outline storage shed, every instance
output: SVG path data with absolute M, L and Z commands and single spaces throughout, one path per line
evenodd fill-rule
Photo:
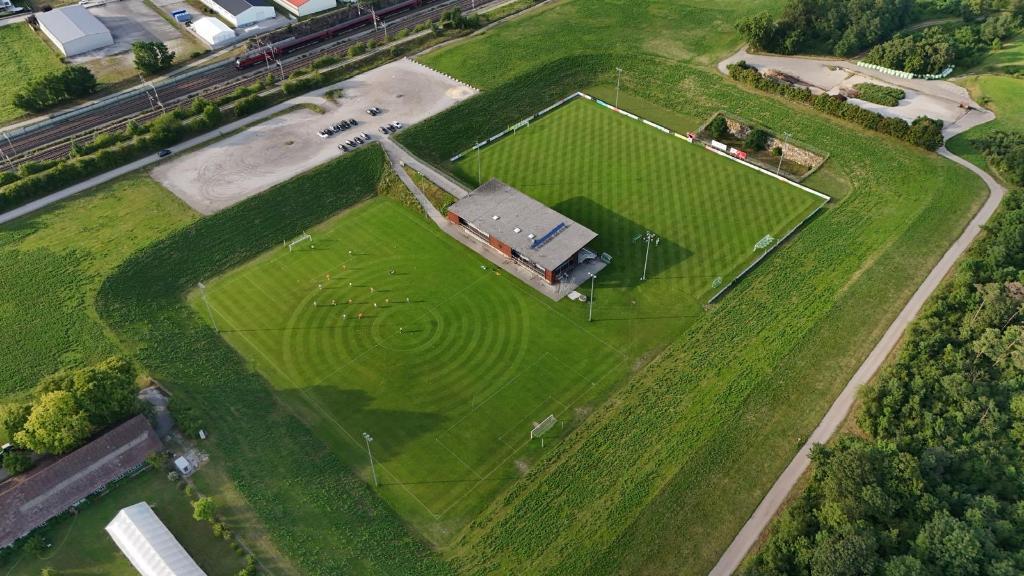
M 72 5 L 46 12 L 37 13 L 36 17 L 41 31 L 46 35 L 65 56 L 72 56 L 112 45 L 114 41 L 110 32 L 99 20 L 80 5 Z
M 260 21 L 276 17 L 275 8 L 266 0 L 202 0 L 204 4 L 216 12 L 235 27 L 242 27 Z
M 206 43 L 212 47 L 219 47 L 231 41 L 235 38 L 235 32 L 218 19 L 210 17 L 204 17 L 194 22 L 192 26 L 193 31 Z
M 122 509 L 105 528 L 118 547 L 142 576 L 206 576 L 205 573 L 183 547 L 145 501 Z

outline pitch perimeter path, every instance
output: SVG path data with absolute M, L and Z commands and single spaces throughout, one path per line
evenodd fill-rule
M 910 323 L 915 319 L 925 303 L 978 235 L 999 206 L 1006 191 L 990 174 L 948 151 L 944 146 L 938 153 L 980 176 L 990 190 L 989 197 L 958 239 L 950 247 L 916 291 L 842 391 L 809 438 L 777 480 L 709 574 L 713 576 L 725 576 L 733 573 L 740 565 L 768 525 L 779 511 L 793 488 L 810 465 L 809 453 L 813 445 L 827 442 L 849 414 L 860 388 L 871 380 L 896 347 Z

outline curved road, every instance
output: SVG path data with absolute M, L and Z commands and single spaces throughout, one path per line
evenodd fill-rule
M 774 484 L 710 573 L 711 576 L 727 576 L 736 570 L 780 509 L 795 485 L 810 465 L 809 453 L 813 445 L 827 442 L 846 418 L 855 402 L 858 390 L 871 380 L 897 345 L 906 329 L 947 274 L 952 270 L 958 259 L 968 248 L 997 209 L 1005 194 L 1005 188 L 986 172 L 950 152 L 944 146 L 938 153 L 973 172 L 983 179 L 990 191 L 989 197 L 962 233 L 931 271 L 850 380 L 811 435 Z

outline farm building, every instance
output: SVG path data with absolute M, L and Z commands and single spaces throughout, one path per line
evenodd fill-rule
M 93 15 L 80 5 L 71 5 L 46 12 L 37 13 L 36 17 L 41 31 L 46 35 L 65 56 L 72 56 L 114 44 L 110 31 Z
M 276 17 L 275 8 L 266 0 L 202 0 L 204 4 L 216 12 L 235 27 L 242 27 L 260 21 Z
M 144 416 L 140 414 L 52 463 L 14 477 L 0 484 L 0 550 L 109 484 L 144 465 L 146 456 L 163 448 L 161 442 Z
M 566 279 L 577 266 L 589 260 L 597 259 L 597 255 L 586 248 L 587 244 L 597 237 L 596 233 L 514 188 L 496 179 L 491 179 L 448 208 L 447 217 L 450 222 L 457 224 L 507 257 L 541 277 L 549 284 L 556 284 Z
M 121 509 L 105 529 L 125 556 L 142 576 L 205 576 L 205 572 L 201 569 L 145 501 Z
M 210 17 L 204 17 L 194 22 L 191 29 L 206 43 L 212 47 L 221 46 L 231 41 L 235 38 L 235 32 L 218 19 Z
M 277 0 L 280 5 L 289 12 L 300 17 L 335 8 L 336 4 L 336 0 Z

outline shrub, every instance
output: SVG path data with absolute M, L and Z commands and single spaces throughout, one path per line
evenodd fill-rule
M 193 512 L 193 518 L 197 521 L 201 521 L 214 522 L 216 507 L 215 503 L 211 497 L 202 497 L 192 502 Z
M 12 475 L 17 475 L 31 468 L 32 466 L 32 461 L 28 453 L 20 450 L 16 450 L 5 453 L 2 460 L 2 468 Z
M 311 65 L 314 68 L 318 69 L 327 67 L 340 62 L 342 60 L 338 57 L 333 55 L 327 55 L 319 58 L 313 61 Z
M 771 135 L 768 132 L 761 129 L 756 128 L 749 131 L 744 141 L 744 147 L 751 151 L 759 151 L 765 149 Z
M 726 118 L 721 115 L 716 115 L 707 126 L 706 131 L 714 140 L 720 140 L 729 134 L 728 126 Z
M 236 117 L 240 118 L 249 115 L 266 107 L 267 103 L 259 94 L 253 94 L 237 101 L 234 108 Z
M 898 105 L 900 101 L 906 97 L 905 92 L 901 89 L 889 86 L 884 86 L 872 83 L 860 83 L 854 86 L 858 93 L 857 97 L 863 100 L 881 105 L 892 107 Z
M 1024 184 L 1024 132 L 1015 131 L 1011 132 L 1001 131 L 995 131 L 979 139 L 975 139 L 970 142 L 981 151 L 985 157 L 1003 177 L 1013 184 L 1020 186 Z
M 21 90 L 14 94 L 12 101 L 15 106 L 25 111 L 38 113 L 57 105 L 92 94 L 97 89 L 97 81 L 90 70 L 81 66 L 69 66 L 58 72 L 51 73 L 28 83 Z

